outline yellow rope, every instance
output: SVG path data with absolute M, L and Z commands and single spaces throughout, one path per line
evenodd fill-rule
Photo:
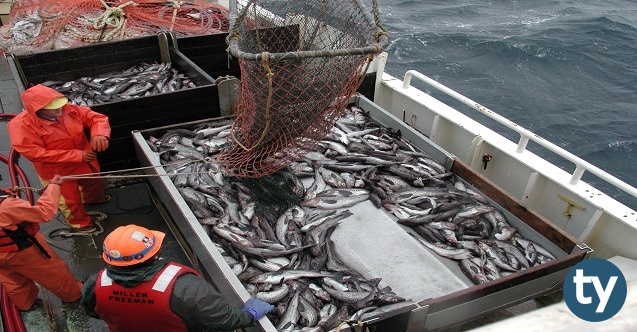
M 99 1 L 104 5 L 106 9 L 104 13 L 99 16 L 93 25 L 94 28 L 99 30 L 104 28 L 108 26 L 109 27 L 113 28 L 113 30 L 107 34 L 103 40 L 106 41 L 110 40 L 114 35 L 120 32 L 123 34 L 125 30 L 126 22 L 126 16 L 123 10 L 124 7 L 131 5 L 135 6 L 137 5 L 134 1 L 129 1 L 119 6 L 115 7 L 110 7 L 102 0 Z
M 266 103 L 265 116 L 266 121 L 265 126 L 258 141 L 251 147 L 249 148 L 240 143 L 234 134 L 235 130 L 234 125 L 238 122 L 234 121 L 231 133 L 232 137 L 237 144 L 246 151 L 250 151 L 260 145 L 265 137 L 269 130 L 270 122 L 270 112 L 271 104 L 273 93 L 273 78 L 274 74 L 271 69 L 269 65 L 269 52 L 262 52 L 261 55 L 262 65 L 266 71 L 266 75 L 268 79 L 268 95 Z

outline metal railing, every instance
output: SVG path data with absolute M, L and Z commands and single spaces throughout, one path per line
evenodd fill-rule
M 410 87 L 412 76 L 420 80 L 439 91 L 484 114 L 494 120 L 519 134 L 520 138 L 517 145 L 516 153 L 521 153 L 525 151 L 529 140 L 534 142 L 574 164 L 576 168 L 571 175 L 570 184 L 576 185 L 587 170 L 601 179 L 623 191 L 637 198 L 637 189 L 584 160 L 556 145 L 487 108 L 430 78 L 414 70 L 410 70 L 405 73 L 402 86 L 403 90 Z

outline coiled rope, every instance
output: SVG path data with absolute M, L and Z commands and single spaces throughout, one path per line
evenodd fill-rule
M 104 37 L 104 41 L 108 41 L 114 36 L 118 33 L 123 34 L 125 30 L 126 24 L 126 15 L 122 9 L 130 5 L 137 6 L 137 3 L 130 1 L 116 7 L 111 7 L 102 0 L 99 1 L 106 7 L 105 12 L 100 15 L 94 23 L 93 26 L 96 29 L 102 30 L 98 42 L 102 40 L 102 36 L 103 32 L 106 27 L 110 27 L 114 29 Z

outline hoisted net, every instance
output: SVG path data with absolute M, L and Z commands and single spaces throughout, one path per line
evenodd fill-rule
M 255 178 L 274 173 L 309 152 L 328 132 L 359 85 L 373 56 L 381 52 L 387 41 L 387 35 L 380 21 L 376 0 L 369 9 L 362 1 L 350 0 L 253 0 L 238 3 L 231 1 L 231 28 L 228 38 L 229 52 L 239 59 L 241 70 L 240 97 L 235 105 L 235 120 L 228 148 L 221 152 L 217 158 L 229 175 L 248 178 Z

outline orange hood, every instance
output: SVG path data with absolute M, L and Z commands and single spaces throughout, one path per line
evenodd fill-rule
M 39 110 L 48 104 L 53 100 L 60 97 L 64 97 L 64 95 L 51 88 L 38 84 L 24 91 L 20 96 L 26 111 L 31 114 L 35 116 L 35 112 Z

